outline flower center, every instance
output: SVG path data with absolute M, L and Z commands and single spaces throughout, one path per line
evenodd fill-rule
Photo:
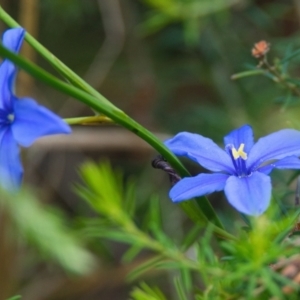
M 236 175 L 240 177 L 244 177 L 250 175 L 248 171 L 246 166 L 247 154 L 244 150 L 245 144 L 243 143 L 242 142 L 237 150 L 233 145 L 227 145 L 228 150 L 234 166 L 235 167 Z
M 13 113 L 11 113 L 7 115 L 7 119 L 9 123 L 12 123 L 14 121 L 15 117 Z
M 244 152 L 244 148 L 245 144 L 243 142 L 238 149 L 237 151 L 234 147 L 231 149 L 232 153 L 234 159 L 236 160 L 240 157 L 244 160 L 248 159 L 247 158 L 247 153 Z
M 15 120 L 15 116 L 13 111 L 8 111 L 5 109 L 1 109 L 0 107 L 0 126 L 4 125 L 6 125 L 4 126 L 9 125 Z

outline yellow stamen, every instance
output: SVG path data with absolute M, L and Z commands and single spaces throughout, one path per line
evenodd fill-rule
M 242 143 L 238 149 L 237 151 L 233 146 L 232 150 L 232 154 L 235 160 L 239 158 L 240 157 L 245 160 L 247 159 L 247 153 L 244 152 L 244 148 L 245 144 Z

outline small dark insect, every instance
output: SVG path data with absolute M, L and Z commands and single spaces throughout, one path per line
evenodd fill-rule
M 159 155 L 154 159 L 152 160 L 152 164 L 153 168 L 160 169 L 168 173 L 170 181 L 172 186 L 176 184 L 177 182 L 181 180 L 181 178 L 176 172 L 168 163 L 164 157 L 160 155 Z

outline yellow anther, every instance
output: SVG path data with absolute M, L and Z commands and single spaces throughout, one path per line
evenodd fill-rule
M 240 157 L 245 160 L 247 159 L 247 153 L 244 152 L 244 148 L 245 144 L 242 143 L 238 149 L 237 151 L 233 146 L 232 150 L 232 154 L 234 158 L 234 159 L 238 159 Z

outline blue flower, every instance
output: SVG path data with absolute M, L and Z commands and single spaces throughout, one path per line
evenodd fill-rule
M 269 176 L 270 172 L 275 168 L 282 169 L 300 169 L 300 161 L 298 157 L 300 154 L 300 131 L 292 129 L 284 129 L 261 138 L 254 145 L 253 133 L 252 129 L 248 124 L 231 132 L 224 138 L 225 150 L 222 149 L 211 140 L 200 135 L 186 132 L 180 133 L 165 142 L 166 146 L 175 154 L 179 156 L 185 156 L 198 163 L 205 168 L 213 172 L 212 174 L 203 173 L 193 177 L 187 177 L 178 182 L 171 190 L 169 195 L 173 202 L 178 202 L 218 191 L 224 190 L 229 203 L 236 209 L 241 212 L 248 215 L 260 215 L 268 208 L 271 197 L 271 180 Z
M 23 173 L 23 170 L 19 155 L 19 145 L 26 147 L 30 146 L 36 139 L 42 136 L 61 133 L 71 133 L 70 127 L 56 115 L 44 107 L 38 105 L 33 99 L 27 98 L 18 98 L 14 93 L 14 84 L 17 73 L 17 69 L 13 63 L 5 59 L 0 66 L 0 183 L 2 187 L 8 190 L 13 190 L 20 187 Z M 20 28 L 7 30 L 4 34 L 2 41 L 4 46 L 13 52 L 18 53 L 22 45 L 25 33 L 24 29 Z

